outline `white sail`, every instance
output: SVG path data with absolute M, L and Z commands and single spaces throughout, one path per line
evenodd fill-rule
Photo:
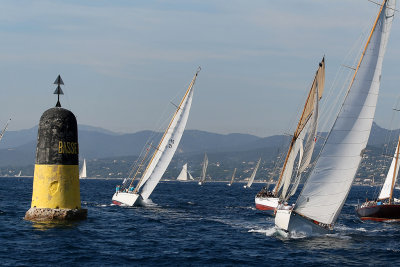
M 178 181 L 187 181 L 188 179 L 188 177 L 187 173 L 188 175 L 187 168 L 187 164 L 188 163 L 184 164 L 180 173 L 178 177 L 177 178 Z
M 86 161 L 84 158 L 83 165 L 81 171 L 79 175 L 79 178 L 87 178 L 86 167 Z
M 310 127 L 312 131 L 316 125 L 311 126 L 315 109 L 317 103 L 322 96 L 324 90 L 325 78 L 325 60 L 323 58 L 319 65 L 318 69 L 316 73 L 304 107 L 301 116 L 294 134 L 282 169 L 277 183 L 273 191 L 275 197 L 286 198 L 287 191 L 292 181 L 292 175 L 295 161 L 298 154 L 300 151 L 300 156 L 298 162 L 298 168 L 296 173 L 299 173 L 299 168 L 301 167 L 305 169 L 309 163 L 314 148 L 312 144 L 310 144 L 306 147 L 307 151 L 305 162 L 302 164 L 303 148 L 303 144 L 306 133 L 310 131 Z
M 317 162 L 296 203 L 295 212 L 318 222 L 330 225 L 336 220 L 346 199 L 362 157 L 363 151 L 367 144 L 374 116 L 379 90 L 383 57 L 385 52 L 395 8 L 395 1 L 388 0 L 384 2 L 370 35 L 343 104 L 321 152 Z
M 202 172 L 200 178 L 199 183 L 201 183 L 205 182 L 206 177 L 206 173 L 208 165 L 208 159 L 207 154 L 205 154 L 202 166 Z
M 258 169 L 261 161 L 261 158 L 260 158 L 256 165 L 256 166 L 253 171 L 246 186 L 247 187 L 251 187 L 252 183 L 253 183 Z
M 399 170 L 400 164 L 399 155 L 398 150 L 399 152 L 399 146 L 400 142 L 399 143 L 398 141 L 397 145 L 393 158 L 383 186 L 379 195 L 378 199 L 381 200 L 390 198 L 393 187 L 396 182 L 397 177 Z M 400 141 L 400 137 L 399 136 L 399 141 Z
M 302 131 L 301 133 L 294 143 L 293 147 L 292 145 L 292 150 L 288 158 L 286 167 L 283 173 L 282 177 L 283 185 L 280 197 L 284 199 L 286 198 L 287 191 L 292 181 L 292 176 L 295 160 L 298 154 L 300 153 L 299 159 L 299 163 L 300 163 L 302 159 L 301 158 L 303 154 L 303 146 L 302 144 L 305 133 L 305 131 Z
M 189 173 L 191 172 L 188 172 L 189 180 L 194 180 L 193 176 Z
M 315 147 L 315 143 L 317 132 L 318 121 L 319 99 L 318 94 L 315 94 L 314 109 L 309 121 L 309 126 L 308 135 L 305 144 L 304 152 L 302 160 L 299 169 L 299 173 L 302 173 L 309 165 L 311 161 L 313 152 Z
M 236 172 L 237 170 L 237 168 L 235 168 L 230 182 L 229 185 L 232 185 L 234 181 Z
M 187 91 L 174 115 L 157 148 L 150 163 L 149 164 L 139 184 L 135 190 L 135 194 L 143 185 L 143 188 L 140 194 L 142 199 L 146 200 L 156 187 L 169 164 L 178 146 L 184 131 L 188 118 L 192 101 L 194 84 L 199 71 L 197 71 L 189 86 Z
M 308 124 L 308 134 L 305 145 L 304 154 L 300 156 L 300 164 L 296 176 L 289 193 L 286 197 L 287 199 L 294 195 L 296 192 L 301 180 L 301 175 L 309 165 L 311 161 L 313 152 L 315 147 L 317 131 L 318 120 L 319 100 L 318 94 L 315 94 L 315 99 L 313 112 L 309 120 Z

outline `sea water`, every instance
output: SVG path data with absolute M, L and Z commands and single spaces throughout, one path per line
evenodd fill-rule
M 111 197 L 119 180 L 95 179 L 81 180 L 81 193 L 82 207 L 88 209 L 88 219 L 84 221 L 58 224 L 35 223 L 23 220 L 24 214 L 30 207 L 32 188 L 32 178 L 0 178 L 0 265 L 47 265 L 91 266 L 96 265 L 219 265 L 290 266 L 353 265 L 400 266 L 400 223 L 362 223 L 357 217 L 354 210 L 357 203 L 373 197 L 376 187 L 353 187 L 336 225 L 334 233 L 322 236 L 307 237 L 300 235 L 285 236 L 280 234 L 274 226 L 274 219 L 254 208 L 254 197 L 264 184 L 255 184 L 249 189 L 243 188 L 243 184 L 235 183 L 229 188 L 225 183 L 205 183 L 202 187 L 194 182 L 161 182 L 152 195 L 152 204 L 147 207 L 122 207 L 111 205 Z

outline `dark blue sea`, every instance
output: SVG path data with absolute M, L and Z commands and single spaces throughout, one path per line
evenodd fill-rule
M 32 178 L 0 178 L 0 266 L 33 266 L 42 265 L 73 266 L 118 265 L 165 266 L 203 265 L 302 266 L 362 265 L 375 266 L 400 266 L 400 223 L 363 223 L 353 213 L 358 200 L 362 201 L 373 196 L 375 188 L 358 186 L 353 188 L 336 225 L 336 233 L 323 236 L 286 238 L 277 234 L 272 217 L 268 217 L 254 208 L 254 196 L 263 185 L 255 183 L 251 189 L 244 189 L 242 184 L 237 183 L 229 187 L 224 183 L 208 183 L 200 187 L 195 183 L 161 182 L 151 196 L 155 206 L 130 208 L 111 205 L 111 198 L 118 180 L 81 180 L 81 194 L 82 206 L 88 209 L 88 220 L 66 224 L 42 224 L 23 220 L 24 214 L 30 207 L 32 188 Z

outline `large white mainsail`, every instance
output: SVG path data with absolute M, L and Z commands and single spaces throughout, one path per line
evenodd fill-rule
M 152 159 L 145 172 L 143 177 L 135 190 L 135 194 L 143 186 L 140 195 L 146 201 L 160 180 L 171 160 L 178 146 L 184 131 L 188 118 L 191 106 L 193 94 L 193 87 L 199 71 L 199 69 L 192 80 L 186 93 L 176 111 L 155 152 Z
M 187 164 L 188 163 L 184 164 L 180 173 L 177 178 L 178 181 L 187 181 L 188 179 Z
M 336 221 L 349 192 L 369 137 L 378 97 L 382 65 L 394 13 L 395 1 L 385 0 L 382 5 L 356 70 L 343 104 L 336 120 L 327 138 L 318 160 L 297 201 L 294 211 L 302 216 L 322 224 L 330 226 Z
M 199 67 L 190 84 L 185 94 L 175 112 L 159 144 L 156 148 L 154 153 L 135 189 L 133 189 L 133 178 L 128 188 L 122 188 L 122 190 L 117 186 L 116 191 L 112 199 L 114 204 L 132 206 L 141 204 L 141 200 L 147 200 L 159 182 L 170 162 L 178 146 L 184 131 L 188 118 L 192 101 L 193 93 L 193 88 L 200 69 Z M 137 173 L 139 172 L 141 164 L 140 163 Z M 146 156 L 142 159 L 144 160 Z
M 298 166 L 296 173 L 296 177 L 300 179 L 299 174 L 309 165 L 314 148 L 314 144 L 309 142 L 309 138 L 315 139 L 316 129 L 316 122 L 318 118 L 318 113 L 315 113 L 316 107 L 318 110 L 318 103 L 322 96 L 325 83 L 325 59 L 323 58 L 316 73 L 298 124 L 293 136 L 279 179 L 273 191 L 274 195 L 283 199 L 287 199 L 287 194 L 289 187 L 292 182 L 292 175 L 295 161 L 299 153 Z M 308 132 L 308 137 L 306 143 L 306 156 L 303 160 L 303 144 L 306 134 Z
M 257 171 L 260 165 L 261 159 L 262 158 L 260 158 L 257 163 L 252 173 L 246 186 L 244 187 L 248 188 L 252 187 L 251 186 L 254 181 Z
M 399 155 L 400 135 L 399 137 L 399 141 L 398 141 L 396 149 L 388 172 L 383 186 L 382 187 L 381 191 L 378 197 L 379 200 L 382 200 L 386 199 L 391 198 L 392 192 L 398 175 L 400 164 Z

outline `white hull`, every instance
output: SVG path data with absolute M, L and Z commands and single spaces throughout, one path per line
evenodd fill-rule
M 320 226 L 312 221 L 303 217 L 290 209 L 277 209 L 275 217 L 275 225 L 280 229 L 290 234 L 302 234 L 308 236 L 315 234 L 327 234 L 332 231 L 327 228 L 323 228 L 325 227 Z
M 113 195 L 112 200 L 113 204 L 119 205 L 122 206 L 139 206 L 141 201 L 141 198 L 139 194 L 123 192 L 118 192 Z
M 259 210 L 267 211 L 268 214 L 273 215 L 276 208 L 277 208 L 279 200 L 279 198 L 267 197 L 255 197 L 255 200 L 256 208 Z
M 198 182 L 199 185 L 203 185 L 203 183 L 202 182 Z

